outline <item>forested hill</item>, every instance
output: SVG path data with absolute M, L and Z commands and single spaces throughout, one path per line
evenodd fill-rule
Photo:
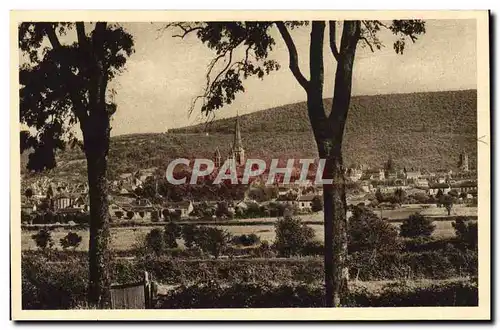
M 471 167 L 475 167 L 476 161 L 477 138 L 476 90 L 398 94 L 353 97 L 346 127 L 343 151 L 346 164 L 365 164 L 371 166 L 379 166 L 391 156 L 396 165 L 433 170 L 444 168 L 456 169 L 459 153 L 463 150 L 469 153 Z M 192 158 L 197 157 L 211 157 L 218 146 L 224 158 L 227 154 L 233 138 L 234 118 L 215 120 L 208 126 L 204 124 L 171 130 L 167 133 L 135 134 L 112 137 L 109 164 L 111 176 L 153 166 L 165 168 L 169 160 L 180 157 Z M 307 115 L 306 104 L 302 102 L 251 113 L 240 117 L 242 137 L 247 156 L 253 158 L 293 158 L 318 157 Z M 85 174 L 86 167 L 83 154 L 78 150 L 68 150 L 59 154 L 60 171 Z M 331 99 L 325 99 L 325 105 L 328 110 L 331 105 Z

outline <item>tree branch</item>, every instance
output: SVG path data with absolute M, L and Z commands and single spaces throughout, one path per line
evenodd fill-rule
M 78 39 L 79 44 L 84 48 L 86 48 L 88 43 L 88 42 L 85 31 L 85 27 L 83 22 L 76 22 L 77 37 Z
M 176 34 L 171 36 L 173 37 L 177 37 L 182 39 L 188 35 L 190 33 L 194 31 L 201 30 L 204 28 L 200 26 L 198 26 L 192 27 L 183 25 L 183 23 L 169 23 L 162 29 L 165 30 L 166 30 L 172 27 L 176 27 L 181 29 L 184 32 L 181 34 Z
M 303 75 L 300 70 L 298 63 L 298 56 L 296 47 L 291 36 L 284 23 L 280 21 L 275 22 L 275 23 L 288 49 L 289 53 L 289 67 L 292 73 L 301 86 L 307 91 L 309 83 L 307 79 Z
M 359 39 L 364 41 L 369 48 L 370 48 L 371 52 L 374 52 L 374 48 L 373 47 L 366 37 L 362 36 L 360 36 Z
M 55 32 L 55 28 L 53 24 L 51 23 L 47 23 L 45 29 L 47 36 L 48 37 L 51 44 L 54 49 L 59 49 L 61 48 L 61 44 Z
M 336 22 L 334 21 L 329 21 L 329 33 L 330 41 L 329 39 L 330 48 L 335 59 L 338 61 L 340 55 L 338 49 L 336 45 Z

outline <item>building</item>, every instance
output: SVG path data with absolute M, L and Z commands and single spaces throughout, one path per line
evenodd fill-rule
M 451 187 L 449 184 L 445 183 L 435 183 L 433 184 L 429 184 L 429 188 L 428 192 L 430 196 L 431 195 L 435 196 L 438 192 L 440 189 L 444 195 L 450 192 L 451 191 Z
M 280 205 L 291 206 L 298 206 L 298 197 L 291 194 L 287 194 L 287 195 L 278 196 L 278 197 L 275 202 Z
M 240 126 L 239 121 L 239 116 L 237 116 L 236 119 L 235 125 L 234 140 L 227 159 L 231 160 L 235 161 L 235 162 L 237 166 L 241 166 L 245 164 L 245 151 L 243 147 L 241 136 Z
M 76 197 L 70 194 L 66 193 L 62 193 L 53 198 L 53 207 L 56 211 L 60 209 L 68 208 L 72 207 L 73 204 L 76 198 Z
M 468 172 L 469 170 L 469 163 L 468 154 L 464 151 L 460 154 L 459 159 L 459 168 L 461 172 Z
M 167 207 L 168 211 L 174 213 L 174 212 L 178 213 L 181 217 L 188 217 L 190 214 L 194 209 L 193 203 L 190 201 L 183 201 L 179 202 L 173 202 L 169 203 Z
M 298 208 L 301 210 L 312 209 L 312 203 L 316 195 L 310 194 L 308 195 L 303 195 L 299 196 L 297 200 L 298 204 Z
M 470 181 L 459 182 L 461 183 L 452 184 L 451 187 L 454 191 L 455 190 L 460 193 L 466 193 L 477 192 L 477 182 L 471 181 Z
M 218 168 L 222 166 L 222 159 L 220 151 L 218 147 L 217 147 L 214 154 L 214 164 L 215 168 Z
M 422 176 L 421 171 L 407 171 L 406 174 L 406 179 L 411 180 L 416 180 L 418 179 Z

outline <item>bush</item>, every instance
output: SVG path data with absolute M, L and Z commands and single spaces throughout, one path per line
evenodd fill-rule
M 53 309 L 65 309 L 74 308 L 85 304 L 87 291 L 87 277 L 88 267 L 85 260 L 71 260 L 63 263 L 59 262 L 53 262 L 43 255 L 38 255 L 34 256 L 23 256 L 21 264 L 22 276 L 22 309 L 39 309 L 44 310 Z
M 170 221 L 165 227 L 164 235 L 166 246 L 169 248 L 178 248 L 177 239 L 181 238 L 181 227 L 174 222 Z
M 260 243 L 260 237 L 254 233 L 248 235 L 244 234 L 238 236 L 234 236 L 231 240 L 232 244 L 236 245 L 247 246 L 252 246 Z
M 152 251 L 157 255 L 161 255 L 164 251 L 165 249 L 165 245 L 164 234 L 162 230 L 158 228 L 154 228 L 147 234 L 145 239 L 146 247 L 148 250 Z
M 312 203 L 311 208 L 312 212 L 318 212 L 323 210 L 323 199 L 319 196 L 315 196 L 312 201 Z
M 459 216 L 452 224 L 453 228 L 455 229 L 455 233 L 458 239 L 465 243 L 467 247 L 477 249 L 478 243 L 478 235 L 477 222 L 470 221 L 467 217 Z
M 72 247 L 74 251 L 80 244 L 82 240 L 82 237 L 76 233 L 72 232 L 68 232 L 68 233 L 65 237 L 60 239 L 60 243 L 62 247 L 66 250 L 66 249 Z
M 397 230 L 388 222 L 379 218 L 373 211 L 363 207 L 354 207 L 352 216 L 348 219 L 348 246 L 349 252 L 368 250 L 375 252 L 388 252 L 400 250 L 400 245 L 397 240 Z
M 220 229 L 213 227 L 208 227 L 204 226 L 199 228 L 198 232 L 198 236 L 196 241 L 196 245 L 200 247 L 203 251 L 211 254 L 217 259 L 227 246 L 232 236 L 225 230 Z
M 35 242 L 38 248 L 42 249 L 43 250 L 47 248 L 52 248 L 54 243 L 52 239 L 50 230 L 45 228 L 42 228 L 38 233 L 31 236 L 32 238 Z
M 191 248 L 195 246 L 195 243 L 199 229 L 199 227 L 195 225 L 190 224 L 186 224 L 182 226 L 181 231 L 181 236 L 184 241 L 184 243 L 187 248 Z
M 433 224 L 432 220 L 426 218 L 419 213 L 415 213 L 404 220 L 400 227 L 400 236 L 405 237 L 430 237 L 436 226 Z
M 166 309 L 207 308 L 263 308 L 324 307 L 324 291 L 322 287 L 317 285 L 291 284 L 274 285 L 269 282 L 247 283 L 234 283 L 230 287 L 214 281 L 208 281 L 196 285 L 182 286 L 171 291 L 165 296 L 161 297 L 156 308 Z M 370 307 L 436 306 L 478 306 L 478 289 L 476 283 L 461 281 L 454 282 L 418 287 L 414 287 L 403 284 L 388 284 L 384 286 L 377 292 L 369 292 L 363 288 L 354 288 L 348 298 L 347 306 Z
M 290 215 L 277 220 L 275 226 L 276 236 L 274 244 L 274 247 L 280 256 L 288 257 L 299 254 L 307 244 L 313 240 L 315 236 L 314 230 L 310 227 L 301 223 L 301 218 L 292 218 Z

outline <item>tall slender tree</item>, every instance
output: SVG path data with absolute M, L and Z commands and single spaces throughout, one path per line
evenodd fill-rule
M 417 36 L 425 32 L 424 22 L 420 20 L 395 20 L 388 22 L 374 21 L 315 21 L 311 22 L 295 21 L 257 22 L 253 21 L 239 22 L 178 22 L 167 24 L 165 29 L 174 29 L 174 37 L 185 38 L 193 34 L 208 47 L 215 51 L 215 56 L 208 66 L 206 86 L 203 94 L 195 98 L 189 111 L 193 111 L 198 100 L 202 100 L 201 112 L 209 114 L 234 100 L 237 93 L 244 91 L 243 80 L 251 76 L 262 78 L 267 74 L 280 68 L 280 64 L 267 58 L 275 45 L 275 40 L 271 31 L 276 27 L 287 48 L 289 55 L 289 69 L 306 94 L 308 115 L 317 146 L 319 157 L 326 160 L 323 178 L 333 180 L 333 184 L 324 185 L 325 269 L 325 306 L 340 306 L 347 294 L 347 251 L 345 181 L 342 154 L 342 142 L 351 96 L 352 77 L 357 46 L 362 43 L 373 51 L 384 47 L 378 36 L 381 29 L 388 29 L 396 37 L 393 46 L 396 53 L 403 54 L 406 40 L 416 41 Z M 335 85 L 331 110 L 329 114 L 325 111 L 323 100 L 324 68 L 325 59 L 322 49 L 327 41 L 333 57 L 329 59 L 337 62 L 335 74 L 333 78 Z M 309 80 L 303 75 L 299 66 L 299 55 L 290 30 L 310 24 L 309 67 Z M 340 44 L 337 43 L 337 25 L 342 25 Z M 325 42 L 325 32 L 327 24 L 329 28 L 328 38 Z
M 116 110 L 116 105 L 109 101 L 110 89 L 107 84 L 123 69 L 127 58 L 133 51 L 133 38 L 120 25 L 103 22 L 92 24 L 81 22 L 72 23 L 32 22 L 25 22 L 19 25 L 19 47 L 26 62 L 20 67 L 20 121 L 31 128 L 29 136 L 23 131 L 23 148 L 31 150 L 27 168 L 36 171 L 42 171 L 56 166 L 55 154 L 57 149 L 65 150 L 67 142 L 82 147 L 87 160 L 90 206 L 89 275 L 89 285 L 88 300 L 91 305 L 103 308 L 109 307 L 109 290 L 110 282 L 108 268 L 109 257 L 108 248 L 110 238 L 106 172 L 110 133 L 110 118 Z M 83 143 L 77 140 L 72 127 L 78 123 L 83 136 Z

